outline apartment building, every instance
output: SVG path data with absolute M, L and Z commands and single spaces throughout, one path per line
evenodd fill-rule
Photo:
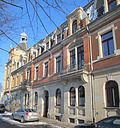
M 120 23 L 120 5 L 119 7 L 120 1 L 118 0 L 93 0 L 89 3 L 84 8 L 80 7 L 76 9 L 68 15 L 66 21 L 60 26 L 46 37 L 35 44 L 30 48 L 25 50 L 25 54 L 19 52 L 19 62 L 21 61 L 20 57 L 24 58 L 25 62 L 24 64 L 19 66 L 15 69 L 5 74 L 4 94 L 10 92 L 11 96 L 19 100 L 19 107 L 31 107 L 37 110 L 41 116 L 61 121 L 69 122 L 78 124 L 81 123 L 87 123 L 92 122 L 111 115 L 115 115 L 119 114 L 119 86 L 120 82 L 119 78 L 120 74 L 119 70 L 120 68 L 119 63 L 120 53 L 119 49 L 120 45 L 119 43 Z M 7 71 L 10 66 L 9 61 L 6 67 Z M 7 78 L 11 78 L 12 82 L 7 82 Z M 20 80 L 19 75 L 23 76 Z M 16 77 L 16 83 L 14 82 Z

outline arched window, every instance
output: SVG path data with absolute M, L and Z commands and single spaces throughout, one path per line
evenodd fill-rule
M 105 86 L 106 94 L 106 106 L 109 107 L 119 107 L 119 97 L 118 84 L 114 81 L 108 81 Z
M 75 92 L 75 88 L 73 86 L 70 90 L 70 106 L 75 106 L 76 97 Z
M 75 33 L 77 30 L 77 20 L 74 20 L 72 24 L 72 33 Z
M 35 92 L 35 105 L 39 104 L 38 103 L 38 94 L 39 93 Z
M 56 106 L 61 106 L 61 91 L 62 90 L 58 89 L 56 91 Z
M 83 86 L 80 86 L 78 89 L 78 105 L 81 106 L 85 106 L 85 90 Z

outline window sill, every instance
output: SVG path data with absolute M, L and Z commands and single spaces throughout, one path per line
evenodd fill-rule
M 97 63 L 97 62 L 106 60 L 112 58 L 116 56 L 116 54 L 110 54 L 112 55 L 105 56 L 101 58 L 97 58 L 99 59 L 93 61 L 93 63 Z
M 104 107 L 104 109 L 111 110 L 119 110 L 120 108 L 120 107 Z

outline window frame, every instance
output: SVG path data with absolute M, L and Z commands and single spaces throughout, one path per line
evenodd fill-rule
M 99 57 L 96 59 L 104 58 L 108 56 L 103 56 L 102 44 L 101 35 L 102 35 L 110 31 L 111 29 L 113 36 L 114 50 L 114 54 L 116 54 L 117 49 L 116 42 L 115 33 L 115 29 L 114 25 L 110 25 L 112 26 L 107 26 L 105 27 L 107 28 L 103 29 L 102 30 L 97 32 L 98 41 L 98 45 Z
M 76 104 L 76 92 L 75 87 L 71 87 L 69 92 L 70 94 L 70 106 L 75 106 Z
M 106 107 L 119 107 L 119 92 L 118 83 L 116 81 L 110 80 L 111 81 L 107 81 L 105 85 L 105 89 L 106 99 Z
M 78 22 L 76 18 L 72 23 L 72 34 L 76 33 L 77 29 L 77 22 Z
M 61 106 L 61 91 L 59 87 L 56 91 L 56 106 Z
M 78 106 L 82 106 L 82 107 L 85 107 L 85 89 L 84 86 L 81 85 L 81 86 L 79 86 L 79 88 L 78 88 Z M 83 94 L 81 94 L 81 91 Z M 81 90 L 80 89 L 81 89 Z M 83 89 L 83 90 L 82 90 Z M 83 92 L 82 91 L 83 91 Z M 83 101 L 84 100 L 84 101 Z M 83 102 L 84 102 L 84 103 Z
M 62 68 L 62 60 L 61 55 L 60 55 L 56 57 L 56 73 L 60 73 Z M 57 60 L 58 59 L 60 60 Z

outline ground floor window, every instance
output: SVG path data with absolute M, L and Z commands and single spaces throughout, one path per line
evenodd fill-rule
M 107 82 L 105 86 L 106 96 L 106 107 L 119 107 L 119 94 L 118 85 L 116 81 L 113 81 L 111 80 Z

